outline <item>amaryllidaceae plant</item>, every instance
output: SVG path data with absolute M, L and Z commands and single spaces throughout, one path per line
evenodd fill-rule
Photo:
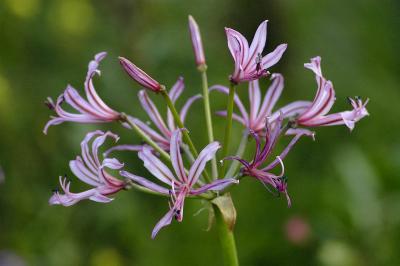
M 86 100 L 70 84 L 54 103 L 49 97 L 45 104 L 56 113 L 46 125 L 43 132 L 47 133 L 49 127 L 68 121 L 80 123 L 108 123 L 117 121 L 127 129 L 133 130 L 142 139 L 141 143 L 126 144 L 113 146 L 100 155 L 99 150 L 108 137 L 118 141 L 118 136 L 110 132 L 105 133 L 99 130 L 88 133 L 81 144 L 82 155 L 70 162 L 70 169 L 76 177 L 92 188 L 76 194 L 70 191 L 70 182 L 66 176 L 60 177 L 61 191 L 55 191 L 48 203 L 70 206 L 86 199 L 107 204 L 112 201 L 111 195 L 130 188 L 168 198 L 169 210 L 155 226 L 151 235 L 153 239 L 162 228 L 168 226 L 174 218 L 180 223 L 183 219 L 183 211 L 186 198 L 200 199 L 208 203 L 210 214 L 216 222 L 223 249 L 224 258 L 227 265 L 238 265 L 236 249 L 233 230 L 236 218 L 236 212 L 229 192 L 231 188 L 239 185 L 239 180 L 247 176 L 258 180 L 276 195 L 284 194 L 290 207 L 292 203 L 288 191 L 288 180 L 285 172 L 284 161 L 289 152 L 302 136 L 315 137 L 312 129 L 321 126 L 346 125 L 351 131 L 357 122 L 368 114 L 366 107 L 368 99 L 363 102 L 360 97 L 350 98 L 351 110 L 328 114 L 335 101 L 335 93 L 332 82 L 326 79 L 322 73 L 320 56 L 303 65 L 315 74 L 317 85 L 316 95 L 313 101 L 295 101 L 280 107 L 276 106 L 284 87 L 284 76 L 278 73 L 271 73 L 271 69 L 280 59 L 287 48 L 287 44 L 281 44 L 272 52 L 262 56 L 266 41 L 267 29 L 267 21 L 263 21 L 258 28 L 250 45 L 244 36 L 235 30 L 226 27 L 227 45 L 234 61 L 233 72 L 227 80 L 230 86 L 216 85 L 208 86 L 206 60 L 199 28 L 193 17 L 189 16 L 189 31 L 196 65 L 202 79 L 202 95 L 191 96 L 178 113 L 175 104 L 184 90 L 184 82 L 181 76 L 170 90 L 126 58 L 118 57 L 122 68 L 128 75 L 144 89 L 138 92 L 140 103 L 154 126 L 148 124 L 133 116 L 111 109 L 100 97 L 94 87 L 93 80 L 96 75 L 100 76 L 99 63 L 107 56 L 105 52 L 98 53 L 89 64 L 84 85 Z M 195 101 L 202 99 L 209 144 L 199 153 L 191 138 L 189 127 L 184 124 L 190 108 Z M 228 95 L 226 110 L 216 112 L 217 116 L 225 116 L 226 124 L 221 152 L 217 153 L 221 147 L 220 142 L 214 140 L 212 117 L 209 96 L 210 91 L 217 91 Z M 137 153 L 150 175 L 146 177 L 135 174 L 135 170 L 124 170 L 126 166 L 117 159 L 108 156 L 120 150 L 129 150 Z M 236 120 L 244 127 L 242 139 L 236 153 L 228 154 L 231 137 L 232 120 Z M 239 83 L 248 83 L 249 111 L 234 90 Z M 150 97 L 162 95 L 168 108 L 166 114 L 162 114 Z M 248 159 L 244 155 L 249 137 L 253 138 L 256 145 L 255 154 Z M 286 136 L 292 137 L 290 143 L 279 153 L 275 148 L 279 140 Z M 260 79 L 270 79 L 271 83 L 263 96 Z M 61 107 L 64 102 L 77 112 L 71 113 Z M 209 161 L 211 165 L 211 172 L 206 168 Z M 132 169 L 137 169 L 141 166 L 135 165 Z M 235 105 L 239 112 L 234 112 Z

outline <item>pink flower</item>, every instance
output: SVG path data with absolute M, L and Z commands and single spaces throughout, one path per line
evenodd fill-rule
M 317 93 L 311 105 L 297 117 L 296 121 L 298 126 L 313 127 L 320 126 L 345 125 L 351 130 L 354 128 L 356 122 L 368 115 L 369 115 L 366 106 L 368 102 L 368 99 L 363 103 L 359 96 L 354 99 L 348 98 L 353 108 L 353 110 L 331 114 L 327 114 L 332 107 L 335 101 L 335 93 L 332 82 L 323 77 L 321 69 L 321 57 L 316 57 L 311 59 L 311 62 L 304 64 L 305 67 L 313 71 L 315 74 L 318 86 Z
M 234 73 L 230 76 L 230 80 L 235 83 L 239 83 L 245 81 L 249 81 L 257 79 L 268 74 L 267 69 L 275 64 L 279 61 L 287 47 L 287 44 L 281 44 L 272 52 L 263 57 L 262 56 L 266 41 L 267 29 L 267 21 L 263 21 L 258 28 L 256 32 L 250 47 L 245 37 L 240 33 L 230 28 L 225 28 L 229 49 L 233 57 L 235 65 Z
M 81 97 L 77 91 L 70 85 L 68 85 L 64 93 L 59 96 L 55 104 L 51 98 L 48 98 L 47 104 L 49 108 L 54 110 L 59 117 L 53 117 L 46 125 L 43 132 L 46 134 L 49 127 L 53 125 L 57 125 L 67 121 L 81 123 L 102 123 L 114 121 L 120 119 L 120 114 L 106 105 L 98 95 L 93 85 L 92 79 L 96 74 L 100 75 L 100 70 L 98 70 L 99 63 L 106 56 L 106 52 L 103 52 L 96 54 L 94 60 L 89 63 L 86 79 L 84 84 L 87 100 Z M 65 111 L 61 106 L 63 102 L 65 102 L 78 112 L 78 114 Z
M 145 90 L 141 90 L 138 94 L 139 99 L 142 106 L 145 112 L 146 112 L 150 119 L 158 130 L 158 132 L 154 130 L 149 126 L 147 124 L 136 118 L 131 117 L 132 121 L 139 127 L 154 141 L 164 150 L 169 150 L 172 132 L 176 129 L 176 126 L 172 114 L 168 109 L 167 116 L 167 122 L 165 122 L 157 108 L 153 102 L 150 98 Z M 184 90 L 184 82 L 181 76 L 174 85 L 169 92 L 169 96 L 174 104 Z M 184 123 L 189 109 L 193 103 L 197 100 L 201 98 L 201 95 L 196 95 L 189 98 L 183 106 L 180 112 L 180 117 L 182 122 Z
M 146 73 L 141 69 L 139 68 L 130 61 L 127 59 L 123 57 L 119 57 L 119 60 L 121 65 L 126 72 L 131 78 L 144 87 L 155 92 L 159 92 L 162 88 L 162 86 L 155 80 Z
M 271 123 L 267 123 L 266 128 L 265 144 L 263 148 L 261 148 L 261 143 L 258 135 L 252 130 L 250 132 L 255 140 L 256 144 L 256 150 L 252 161 L 250 162 L 236 156 L 227 157 L 226 159 L 239 161 L 244 167 L 242 170 L 242 175 L 254 177 L 259 180 L 264 184 L 272 187 L 279 193 L 285 194 L 288 202 L 288 206 L 291 206 L 291 201 L 287 191 L 287 178 L 284 174 L 284 166 L 283 161 L 289 152 L 297 142 L 301 136 L 306 135 L 314 137 L 313 133 L 307 130 L 295 129 L 288 129 L 285 134 L 290 135 L 295 135 L 288 145 L 277 158 L 265 167 L 261 168 L 261 166 L 270 156 L 272 154 L 278 139 L 283 132 L 282 126 L 283 116 L 281 115 L 278 119 Z M 282 170 L 280 174 L 276 175 L 270 172 L 272 170 L 279 164 L 282 166 Z
M 98 148 L 103 144 L 107 137 L 110 137 L 118 141 L 118 136 L 109 132 L 95 131 L 87 134 L 83 141 L 81 143 L 82 157 L 78 156 L 75 160 L 70 161 L 70 168 L 74 175 L 87 184 L 94 187 L 93 188 L 79 193 L 74 193 L 70 192 L 70 184 L 64 176 L 64 180 L 60 175 L 60 185 L 65 194 L 60 194 L 57 190 L 49 200 L 49 204 L 53 205 L 58 204 L 65 206 L 70 206 L 84 199 L 89 199 L 93 201 L 107 203 L 113 200 L 107 196 L 115 193 L 124 188 L 125 184 L 124 182 L 114 177 L 105 171 L 105 168 L 116 169 L 121 169 L 124 165 L 114 158 L 105 158 L 100 162 L 98 155 Z M 97 137 L 93 140 L 91 150 L 88 144 L 95 137 Z
M 189 30 L 192 44 L 195 56 L 196 65 L 198 66 L 205 65 L 205 57 L 203 48 L 202 41 L 198 25 L 192 16 L 189 15 Z
M 210 191 L 218 191 L 223 189 L 229 185 L 239 181 L 229 178 L 216 180 L 209 184 L 203 185 L 199 184 L 199 179 L 205 167 L 206 163 L 212 159 L 220 146 L 218 142 L 213 142 L 206 146 L 200 153 L 198 157 L 193 163 L 188 173 L 184 166 L 180 150 L 181 140 L 181 129 L 177 129 L 172 132 L 170 147 L 170 153 L 172 165 L 175 173 L 174 175 L 169 168 L 154 155 L 148 147 L 143 147 L 143 150 L 138 153 L 139 157 L 143 162 L 148 171 L 160 181 L 168 186 L 170 189 L 152 182 L 142 177 L 134 175 L 125 171 L 119 172 L 123 176 L 131 179 L 136 183 L 155 192 L 171 196 L 170 209 L 167 213 L 156 225 L 152 233 L 152 238 L 155 238 L 160 229 L 170 224 L 173 217 L 179 222 L 183 221 L 184 202 L 186 197 L 197 195 Z M 197 188 L 194 186 L 200 186 Z
M 305 101 L 295 101 L 279 109 L 273 113 L 272 112 L 283 90 L 284 84 L 284 77 L 280 74 L 272 74 L 271 77 L 272 82 L 265 95 L 262 102 L 261 101 L 262 97 L 258 79 L 250 82 L 248 91 L 249 95 L 249 112 L 247 111 L 239 97 L 235 94 L 234 100 L 236 105 L 239 110 L 240 114 L 233 113 L 233 119 L 237 121 L 250 130 L 255 132 L 260 135 L 264 134 L 266 120 L 268 117 L 270 121 L 275 120 L 282 114 L 284 118 L 292 117 L 302 112 L 310 106 L 311 102 Z M 219 85 L 215 85 L 210 87 L 210 91 L 215 90 L 227 94 L 229 93 L 229 88 Z M 227 116 L 227 111 L 218 111 L 217 114 L 221 116 Z

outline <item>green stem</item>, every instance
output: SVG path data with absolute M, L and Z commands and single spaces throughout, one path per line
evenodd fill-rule
M 182 122 L 178 113 L 175 107 L 166 90 L 164 89 L 160 91 L 160 92 L 164 98 L 167 104 L 169 109 L 171 112 L 178 127 L 179 128 L 184 128 L 183 122 Z M 191 152 L 193 156 L 197 158 L 198 157 L 198 153 L 188 133 L 188 131 L 184 130 L 182 132 L 184 140 L 188 145 Z M 203 172 L 205 178 L 209 183 L 211 180 L 209 176 L 206 171 Z
M 243 133 L 243 135 L 239 145 L 238 149 L 235 156 L 242 157 L 246 148 L 248 141 L 248 132 L 246 129 Z M 239 161 L 235 160 L 234 159 L 225 177 L 233 177 L 234 175 L 237 171 L 239 165 Z
M 232 118 L 234 102 L 235 88 L 235 84 L 231 82 L 229 90 L 228 100 L 227 107 L 227 114 L 225 132 L 224 143 L 222 153 L 222 159 L 226 157 L 228 153 L 229 149 L 230 138 L 232 125 Z M 223 161 L 221 169 L 219 175 L 222 179 L 224 177 L 227 165 L 227 161 Z
M 121 116 L 121 121 L 125 122 L 130 125 L 133 130 L 147 143 L 157 151 L 165 160 L 170 161 L 171 161 L 169 154 L 167 153 L 155 142 L 143 131 L 125 114 L 122 113 Z
M 224 220 L 221 212 L 217 206 L 213 204 L 213 208 L 215 216 L 216 222 L 216 227 L 218 231 L 220 242 L 221 244 L 224 261 L 226 266 L 237 266 L 239 265 L 236 248 L 235 240 L 234 236 L 233 231 L 230 230 Z
M 209 143 L 213 142 L 214 140 L 212 121 L 210 107 L 209 97 L 208 84 L 207 74 L 206 72 L 207 68 L 204 64 L 204 67 L 198 69 L 201 73 L 202 81 L 203 97 L 204 107 L 208 137 Z M 216 179 L 218 175 L 216 157 L 213 157 L 212 162 L 211 160 L 212 171 L 212 175 L 213 179 Z

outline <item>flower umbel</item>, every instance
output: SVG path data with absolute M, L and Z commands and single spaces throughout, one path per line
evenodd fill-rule
M 70 206 L 84 199 L 89 199 L 93 201 L 105 203 L 112 201 L 112 199 L 106 196 L 116 193 L 125 187 L 125 183 L 109 174 L 104 168 L 117 169 L 121 169 L 124 165 L 114 158 L 105 158 L 100 162 L 98 155 L 98 148 L 103 144 L 107 137 L 110 137 L 118 141 L 118 136 L 110 132 L 105 133 L 98 130 L 87 134 L 83 141 L 81 142 L 82 156 L 78 156 L 75 160 L 70 161 L 70 168 L 74 175 L 87 184 L 94 187 L 93 188 L 83 192 L 77 193 L 70 192 L 70 184 L 66 179 L 60 176 L 60 185 L 65 194 L 61 194 L 57 190 L 50 199 L 48 203 L 52 205 L 57 204 L 65 206 Z M 91 149 L 89 147 L 89 143 L 93 138 Z
M 167 213 L 156 225 L 152 233 L 152 239 L 156 236 L 160 229 L 170 224 L 174 216 L 177 221 L 181 222 L 183 218 L 184 202 L 186 197 L 191 196 L 199 195 L 209 191 L 219 191 L 234 183 L 238 183 L 237 180 L 230 178 L 216 180 L 211 183 L 203 185 L 199 184 L 199 179 L 205 167 L 206 163 L 212 159 L 220 146 L 218 142 L 213 142 L 206 146 L 200 153 L 198 157 L 193 163 L 188 172 L 184 166 L 180 150 L 180 146 L 182 141 L 181 131 L 186 129 L 175 129 L 172 133 L 170 145 L 170 152 L 171 160 L 175 175 L 171 171 L 168 167 L 155 156 L 148 147 L 144 147 L 138 154 L 148 171 L 160 181 L 167 185 L 170 189 L 163 187 L 144 178 L 125 171 L 119 172 L 123 176 L 129 178 L 136 183 L 153 191 L 159 193 L 166 195 L 170 195 L 171 199 L 170 205 L 170 209 Z
M 272 52 L 263 57 L 262 54 L 266 43 L 267 31 L 267 21 L 263 21 L 259 26 L 256 32 L 250 47 L 245 37 L 240 33 L 230 28 L 225 28 L 228 42 L 228 46 L 234 60 L 235 65 L 234 72 L 230 77 L 230 80 L 234 83 L 239 83 L 245 81 L 250 81 L 258 79 L 263 76 L 265 76 L 269 73 L 267 69 L 274 65 L 279 61 L 287 47 L 287 44 L 281 44 Z
M 68 85 L 63 94 L 58 97 L 55 104 L 51 98 L 46 101 L 47 106 L 55 111 L 58 117 L 53 117 L 46 125 L 43 132 L 46 134 L 49 127 L 53 125 L 57 125 L 67 121 L 81 123 L 102 123 L 111 122 L 120 119 L 120 114 L 108 107 L 98 95 L 93 85 L 93 78 L 96 74 L 100 76 L 100 70 L 98 69 L 99 63 L 103 60 L 106 55 L 106 52 L 102 52 L 95 55 L 94 60 L 90 61 L 86 78 L 84 85 L 87 98 L 87 100 L 81 97 L 77 91 L 70 85 Z M 65 111 L 61 106 L 64 101 L 74 109 L 79 112 L 78 114 Z
M 359 96 L 354 99 L 348 98 L 353 108 L 353 110 L 331 114 L 327 114 L 332 107 L 335 101 L 335 93 L 332 82 L 328 80 L 326 80 L 322 74 L 321 65 L 321 58 L 319 57 L 312 58 L 310 62 L 303 65 L 314 72 L 318 86 L 316 95 L 311 105 L 297 117 L 296 122 L 298 126 L 313 127 L 322 126 L 345 125 L 351 130 L 353 130 L 356 122 L 369 114 L 365 106 L 366 106 L 369 100 L 368 99 L 363 103 Z

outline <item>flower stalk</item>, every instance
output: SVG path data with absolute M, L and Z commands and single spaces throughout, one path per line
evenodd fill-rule
M 167 89 L 162 89 L 160 92 L 161 94 L 164 98 L 168 106 L 168 107 L 172 114 L 176 123 L 179 128 L 185 128 L 182 121 L 171 99 L 166 90 Z M 182 133 L 185 141 L 188 145 L 191 152 L 194 157 L 197 157 L 198 155 L 197 149 L 195 147 L 187 131 L 185 129 Z M 209 182 L 212 181 L 211 180 L 207 172 L 205 170 L 204 172 L 204 177 L 208 183 Z
M 167 161 L 171 161 L 169 154 L 164 151 L 159 145 L 150 138 L 148 134 L 147 134 L 132 121 L 126 114 L 122 113 L 121 116 L 121 122 L 126 122 L 142 139 L 159 153 L 161 157 L 162 157 Z
M 232 82 L 230 84 L 228 99 L 227 108 L 227 115 L 225 131 L 224 141 L 222 153 L 222 159 L 226 157 L 228 155 L 230 139 L 232 126 L 232 118 L 234 103 L 235 88 L 236 84 Z M 225 174 L 227 163 L 228 162 L 224 161 L 223 160 L 219 175 L 222 178 Z
M 243 156 L 244 152 L 245 152 L 249 137 L 248 130 L 244 130 L 239 146 L 236 153 L 236 156 L 241 157 Z M 233 161 L 225 177 L 233 177 L 237 171 L 240 164 L 237 160 Z
M 239 265 L 236 246 L 234 235 L 233 231 L 229 229 L 223 218 L 223 216 L 217 205 L 213 204 L 214 216 L 215 214 L 216 227 L 219 237 L 223 255 L 224 262 L 226 266 L 237 266 Z
M 214 139 L 213 128 L 211 114 L 209 98 L 208 82 L 207 75 L 206 70 L 207 72 L 207 67 L 205 64 L 198 67 L 198 68 L 201 74 L 202 79 L 203 99 L 205 115 L 207 129 L 208 137 L 208 141 L 213 143 Z M 217 165 L 216 158 L 214 157 L 211 162 L 212 171 L 212 175 L 213 179 L 216 179 L 218 175 Z

